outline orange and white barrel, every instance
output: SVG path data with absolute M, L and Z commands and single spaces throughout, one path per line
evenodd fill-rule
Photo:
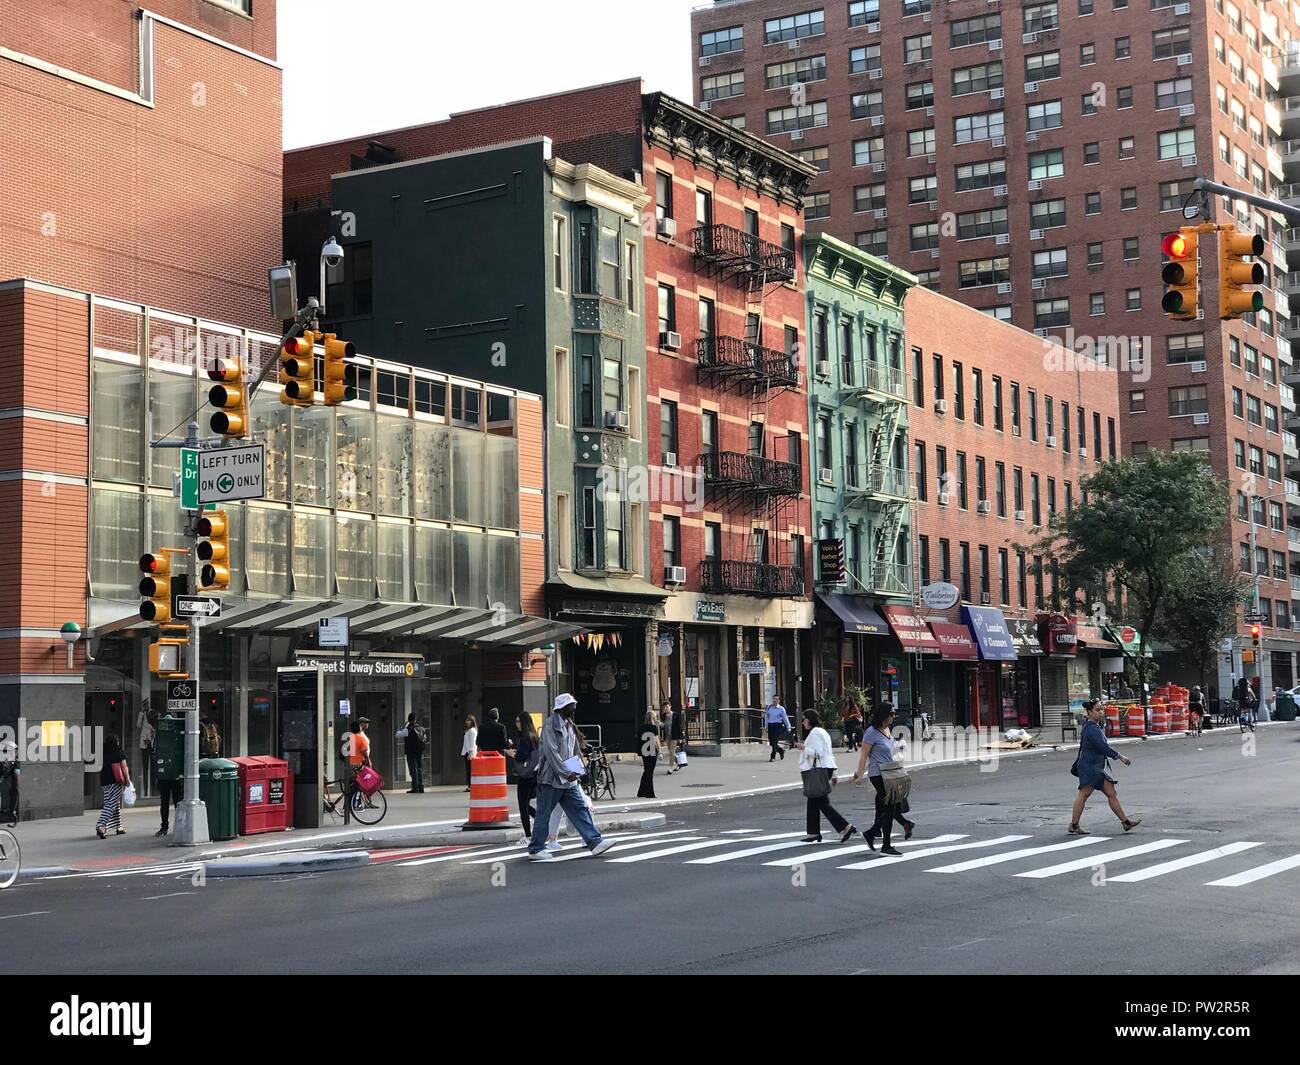
M 479 753 L 471 759 L 471 777 L 468 826 L 486 827 L 509 822 L 509 807 L 506 768 L 504 755 L 496 752 Z
M 1170 728 L 1170 713 L 1168 705 L 1163 699 L 1153 699 L 1151 710 L 1151 733 L 1156 734 L 1168 733 Z
M 1172 731 L 1186 731 L 1188 727 L 1189 715 L 1187 703 L 1182 701 L 1181 696 L 1178 701 L 1173 703 L 1170 708 L 1170 726 Z
M 1116 736 L 1120 734 L 1120 715 L 1119 706 L 1113 702 L 1106 705 L 1106 733 L 1111 736 Z
M 1132 736 L 1146 736 L 1146 719 L 1144 706 L 1132 704 L 1127 707 L 1127 735 Z

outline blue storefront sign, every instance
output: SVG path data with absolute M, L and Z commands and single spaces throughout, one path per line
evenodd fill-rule
M 1008 625 L 1001 611 L 997 608 L 964 606 L 962 610 L 962 617 L 973 633 L 982 659 L 988 661 L 1019 661 Z

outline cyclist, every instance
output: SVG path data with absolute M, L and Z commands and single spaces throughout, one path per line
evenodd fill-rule
M 370 741 L 367 734 L 371 719 L 363 716 L 358 717 L 344 744 L 347 762 L 345 781 L 345 792 L 351 801 L 351 795 L 355 788 L 355 776 L 363 765 L 370 766 Z
M 1202 734 L 1202 724 L 1205 712 L 1204 695 L 1201 688 L 1197 685 L 1193 687 L 1189 695 L 1188 705 L 1192 728 L 1198 736 Z

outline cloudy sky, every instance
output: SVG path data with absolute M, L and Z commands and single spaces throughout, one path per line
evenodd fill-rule
M 288 148 L 438 119 L 453 112 L 641 75 L 649 88 L 691 98 L 689 12 L 706 0 L 653 0 L 649 5 L 623 0 L 482 0 L 470 3 L 445 0 L 279 0 L 278 51 L 284 70 L 284 140 Z M 335 71 L 325 86 L 320 75 L 325 68 Z

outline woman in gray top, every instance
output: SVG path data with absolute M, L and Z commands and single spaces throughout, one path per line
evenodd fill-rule
M 876 836 L 881 834 L 883 841 L 881 854 L 896 855 L 900 854 L 891 844 L 892 825 L 896 821 L 905 827 L 905 839 L 910 839 L 916 825 L 904 817 L 900 804 L 885 802 L 883 782 L 880 775 L 881 767 L 895 760 L 895 747 L 889 732 L 896 714 L 892 704 L 882 702 L 872 714 L 871 725 L 864 734 L 858 765 L 853 777 L 854 786 L 860 786 L 865 772 L 876 792 L 876 816 L 874 824 L 863 836 L 872 851 Z

